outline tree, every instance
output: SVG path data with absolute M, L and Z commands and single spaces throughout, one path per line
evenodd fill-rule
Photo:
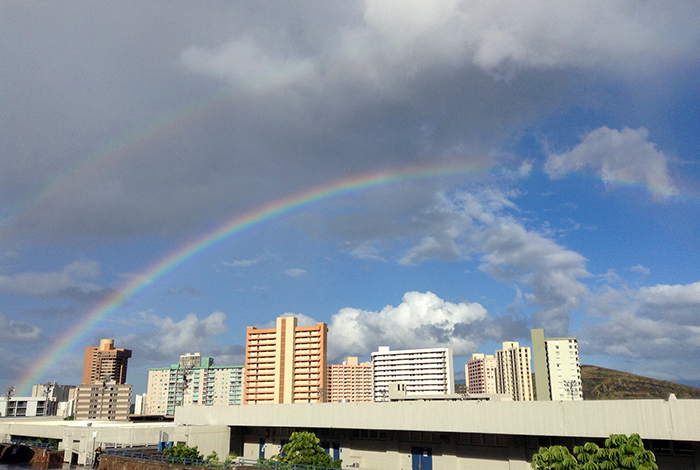
M 201 460 L 202 456 L 199 452 L 197 446 L 189 447 L 183 443 L 178 444 L 165 449 L 164 453 L 166 462 L 171 462 L 176 463 L 181 462 L 184 460 Z
M 331 468 L 341 468 L 342 460 L 335 460 L 328 454 L 324 450 L 319 444 L 320 442 L 314 433 L 310 432 L 293 432 L 288 443 L 284 445 L 280 454 L 273 459 L 275 460 L 291 464 L 308 465 Z
M 538 452 L 533 456 L 531 466 L 534 470 L 574 470 L 579 468 L 576 458 L 571 454 L 567 448 L 563 446 L 555 445 L 556 446 L 545 447 L 541 447 Z
M 612 434 L 605 442 L 604 447 L 600 448 L 593 443 L 588 443 L 583 446 L 576 446 L 573 451 L 577 458 L 582 464 L 581 468 L 585 470 L 612 470 L 620 468 L 642 470 L 654 470 L 658 469 L 653 452 L 645 449 L 641 438 L 637 433 L 629 436 L 622 434 Z
M 574 446 L 572 455 L 566 447 L 560 446 L 543 447 L 533 456 L 531 467 L 536 470 L 617 470 L 621 469 L 640 470 L 658 470 L 653 452 L 645 449 L 641 438 L 637 433 L 629 436 L 622 434 L 614 434 L 609 436 L 602 448 L 592 442 L 588 442 L 582 446 Z

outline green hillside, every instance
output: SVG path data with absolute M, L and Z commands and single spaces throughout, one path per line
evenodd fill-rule
M 677 384 L 672 382 L 654 379 L 633 374 L 595 366 L 583 365 L 581 369 L 584 400 L 636 399 L 667 399 L 672 392 L 678 398 L 700 398 L 700 388 Z

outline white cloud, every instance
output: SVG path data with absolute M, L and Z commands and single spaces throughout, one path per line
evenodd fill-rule
M 305 275 L 307 271 L 301 268 L 291 268 L 284 271 L 285 275 L 295 278 Z
M 568 173 L 584 170 L 590 170 L 600 177 L 607 185 L 624 184 L 643 185 L 657 197 L 667 197 L 679 193 L 669 174 L 667 155 L 656 149 L 656 145 L 648 141 L 648 130 L 644 128 L 632 129 L 625 127 L 620 131 L 603 126 L 592 131 L 582 138 L 581 143 L 569 151 L 561 154 L 549 154 L 545 166 L 545 172 L 553 179 L 561 178 Z
M 24 322 L 11 319 L 1 312 L 0 313 L 0 340 L 6 343 L 15 343 L 36 341 L 40 338 L 41 331 L 38 327 Z
M 640 314 L 649 318 L 672 322 L 681 325 L 700 326 L 700 282 L 687 285 L 659 285 L 641 288 L 638 293 L 638 297 L 641 303 Z
M 228 42 L 214 51 L 196 47 L 190 47 L 183 52 L 181 59 L 183 64 L 193 70 L 238 84 L 244 85 L 253 89 L 268 89 L 272 87 L 281 87 L 307 80 L 314 70 L 314 64 L 310 58 L 298 56 L 280 51 L 273 51 L 256 42 L 251 37 Z
M 598 315 L 600 319 L 583 327 L 578 334 L 584 352 L 595 351 L 600 354 L 619 356 L 631 362 L 633 368 L 644 367 L 634 372 L 669 379 L 698 377 L 697 364 L 700 359 L 700 282 L 686 285 L 656 285 L 635 290 L 627 288 L 618 290 L 608 288 L 590 299 L 591 312 Z M 673 357 L 673 367 L 669 369 L 669 361 Z M 677 351 L 684 351 L 678 356 Z
M 212 337 L 227 333 L 227 328 L 225 324 L 226 314 L 222 312 L 214 312 L 208 316 L 200 319 L 196 314 L 190 313 L 178 322 L 169 317 L 161 317 L 148 313 L 141 313 L 143 323 L 154 325 L 157 329 L 156 333 L 152 331 L 121 340 L 126 344 L 140 344 L 144 355 L 155 359 L 176 358 L 187 352 L 195 352 L 209 349 Z
M 268 38 L 275 33 L 242 35 L 216 48 L 189 47 L 181 55 L 181 62 L 192 70 L 254 90 L 273 89 L 284 86 L 360 80 L 366 86 L 389 93 L 400 92 L 396 85 L 431 68 L 472 65 L 490 73 L 511 75 L 524 68 L 603 67 L 615 73 L 636 72 L 642 67 L 649 69 L 694 53 L 699 27 L 692 19 L 697 17 L 697 9 L 680 1 L 661 4 L 657 2 L 630 5 L 629 1 L 579 0 L 558 3 L 545 0 L 452 0 L 440 2 L 393 0 L 366 0 L 360 22 L 354 16 L 336 31 L 336 36 L 326 35 L 324 46 L 310 52 L 291 51 L 289 41 L 273 41 Z
M 347 355 L 365 355 L 374 350 L 380 345 L 387 345 L 394 349 L 405 349 L 435 347 L 451 347 L 456 355 L 467 355 L 474 352 L 483 339 L 484 325 L 489 319 L 486 309 L 478 303 L 454 303 L 443 300 L 431 292 L 406 292 L 398 306 L 389 305 L 378 311 L 367 311 L 354 308 L 344 308 L 334 315 L 329 326 L 329 360 L 338 360 Z
M 356 258 L 366 260 L 380 261 L 384 261 L 384 258 L 380 255 L 381 251 L 375 242 L 368 241 L 367 242 L 363 242 L 354 247 L 350 252 L 351 255 Z
M 99 277 L 100 273 L 98 262 L 84 260 L 74 262 L 64 267 L 59 272 L 34 272 L 18 273 L 10 275 L 0 275 L 0 293 L 9 293 L 26 296 L 43 296 L 47 297 L 68 296 L 85 296 L 100 292 L 102 288 L 85 280 L 93 280 Z
M 588 291 L 580 279 L 590 277 L 585 265 L 587 260 L 580 254 L 565 248 L 540 233 L 527 229 L 508 213 L 518 210 L 508 193 L 491 188 L 470 192 L 462 191 L 450 196 L 443 196 L 430 212 L 426 229 L 429 233 L 422 238 L 401 257 L 399 262 L 403 264 L 414 264 L 432 259 L 451 260 L 463 260 L 475 255 L 480 257 L 480 269 L 500 281 L 519 284 L 530 289 L 524 298 L 539 309 L 535 314 L 536 324 L 547 327 L 553 334 L 567 334 L 569 315 Z
M 257 264 L 261 262 L 263 258 L 261 257 L 251 259 L 245 259 L 235 260 L 231 262 L 225 262 L 227 261 L 222 262 L 223 266 L 230 267 L 249 267 Z
M 297 326 L 302 327 L 309 327 L 317 325 L 318 321 L 313 318 L 303 314 L 287 312 L 279 316 L 282 317 L 297 317 Z M 255 327 L 265 329 L 276 328 L 276 319 L 266 323 L 258 325 Z
M 640 265 L 635 265 L 630 268 L 630 271 L 646 276 L 650 274 L 651 273 L 650 269 L 644 266 Z

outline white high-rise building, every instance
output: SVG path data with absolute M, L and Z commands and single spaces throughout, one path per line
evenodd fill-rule
M 137 394 L 135 397 L 134 407 L 133 414 L 136 415 L 142 415 L 146 414 L 146 408 L 147 394 Z
M 518 342 L 503 342 L 503 349 L 496 351 L 497 366 L 496 381 L 497 392 L 510 395 L 514 401 L 533 401 L 533 392 L 530 361 L 530 347 L 521 347 Z
M 371 353 L 372 360 L 373 394 L 374 401 L 384 401 L 388 399 L 388 387 L 390 383 L 399 383 L 405 385 L 405 391 L 407 395 L 425 394 L 454 394 L 454 375 L 452 350 L 448 348 L 414 349 L 393 351 L 387 346 L 380 346 L 378 351 Z
M 537 391 L 537 400 L 583 400 L 581 369 L 577 340 L 573 337 L 555 338 L 545 338 L 544 329 L 532 329 L 531 333 L 533 345 L 533 353 Z
M 229 405 L 240 404 L 242 399 L 243 379 L 243 366 L 232 366 L 214 367 L 212 358 L 201 357 L 196 361 L 201 365 L 193 365 L 192 358 L 199 355 L 195 353 L 181 356 L 181 362 L 166 368 L 157 368 L 149 369 L 145 414 L 154 415 L 174 415 L 175 406 L 202 405 Z
M 473 394 L 480 393 L 478 394 L 488 393 L 493 394 L 497 393 L 496 383 L 497 361 L 493 355 L 486 355 L 482 353 L 474 353 L 465 366 L 465 370 L 466 384 L 468 393 Z

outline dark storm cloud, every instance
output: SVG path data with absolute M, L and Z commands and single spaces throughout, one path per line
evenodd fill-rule
M 1 137 L 7 170 L 0 175 L 3 209 L 17 212 L 1 235 L 6 242 L 28 242 L 27 238 L 44 243 L 102 243 L 129 236 L 182 237 L 262 203 L 332 180 L 377 169 L 455 159 L 484 163 L 492 160 L 487 151 L 517 125 L 566 99 L 580 79 L 567 68 L 543 71 L 525 69 L 507 80 L 492 76 L 466 58 L 434 61 L 428 56 L 433 44 L 422 45 L 413 63 L 402 48 L 397 60 L 381 61 L 390 51 L 387 44 L 373 42 L 378 19 L 362 3 L 300 4 L 300 8 L 241 5 L 196 7 L 159 3 L 136 9 L 86 3 L 59 4 L 48 2 L 39 7 L 16 5 L 10 10 L 5 58 L 10 71 L 2 86 L 7 92 L 8 115 L 14 116 Z

